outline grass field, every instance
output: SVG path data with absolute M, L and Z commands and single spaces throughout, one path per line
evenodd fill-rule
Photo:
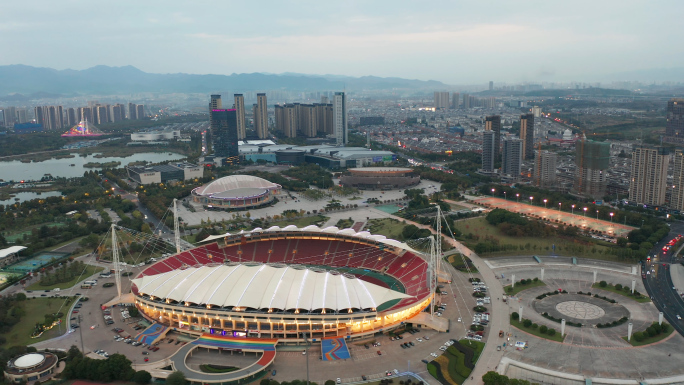
M 71 287 L 75 285 L 76 283 L 104 270 L 104 268 L 90 265 L 86 265 L 86 271 L 82 275 L 74 277 L 73 279 L 67 282 L 61 283 L 55 285 L 43 286 L 37 282 L 27 287 L 27 290 L 51 290 L 55 288 L 66 289 Z
M 550 340 L 559 342 L 563 342 L 564 338 L 559 331 L 552 336 L 540 332 L 538 328 L 536 329 L 530 328 L 526 328 L 520 321 L 511 319 L 511 325 L 523 331 L 538 337 Z
M 54 313 L 60 311 L 66 314 L 63 319 L 61 332 L 65 332 L 65 328 L 68 327 L 68 313 L 69 307 L 72 303 L 65 303 L 66 300 L 62 298 L 35 298 L 24 301 L 22 305 L 24 307 L 25 313 L 20 322 L 13 326 L 9 332 L 2 334 L 6 339 L 6 343 L 1 347 L 6 347 L 18 345 L 27 345 L 53 338 L 58 336 L 60 328 L 56 327 L 46 332 L 40 338 L 29 338 L 34 329 L 36 323 L 40 323 L 44 322 L 44 315 L 50 313 Z
M 470 210 L 467 207 L 452 203 L 449 203 L 449 205 L 451 209 L 451 211 Z
M 578 253 L 566 247 L 577 244 L 564 239 L 555 237 L 549 238 L 525 237 L 513 237 L 503 234 L 494 226 L 489 224 L 484 217 L 471 218 L 471 219 L 456 221 L 454 227 L 460 230 L 463 235 L 458 239 L 463 242 L 469 247 L 474 247 L 479 241 L 472 239 L 466 239 L 468 234 L 479 236 L 481 241 L 488 237 L 495 237 L 499 242 L 499 244 L 508 244 L 525 247 L 525 249 L 514 251 L 507 251 L 487 253 L 482 256 L 513 255 L 517 254 L 522 255 L 534 254 L 541 256 L 552 254 L 552 245 L 556 246 L 555 254 L 564 256 L 587 257 L 587 258 L 617 261 L 617 256 L 611 255 L 604 253 L 609 247 L 597 245 L 586 245 L 586 253 Z M 594 247 L 597 252 L 595 253 L 590 252 Z M 530 245 L 529 250 L 524 246 Z
M 401 233 L 406 224 L 404 224 L 398 220 L 391 218 L 385 218 L 383 219 L 372 219 L 368 221 L 367 230 L 374 234 L 380 234 L 392 239 L 401 239 Z
M 599 282 L 592 284 L 592 288 L 594 288 L 611 292 L 641 303 L 651 302 L 650 298 L 646 295 L 642 295 L 637 298 L 631 295 L 631 291 L 626 292 L 622 290 L 617 290 L 614 285 L 610 284 L 605 287 L 601 287 Z
M 516 282 L 515 288 L 514 286 L 511 292 L 510 290 L 510 293 L 508 288 L 512 287 L 510 286 L 512 285 L 508 285 L 504 287 L 504 292 L 508 295 L 514 295 L 524 290 L 536 287 L 545 286 L 547 285 L 542 281 L 533 281 L 529 284 L 525 284 L 527 285 L 520 284 L 520 282 Z
M 13 232 L 9 232 L 8 235 L 5 235 L 6 240 L 9 242 L 15 243 L 22 240 L 24 234 L 30 235 L 33 229 L 38 229 L 43 226 L 41 225 L 32 226 L 27 228 L 22 229 L 18 231 Z M 53 222 L 55 223 L 44 224 L 48 227 L 61 227 L 66 225 L 65 223 Z

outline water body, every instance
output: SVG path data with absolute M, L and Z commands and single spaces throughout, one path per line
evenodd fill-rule
M 10 205 L 18 202 L 22 202 L 38 198 L 45 198 L 55 196 L 59 196 L 62 194 L 58 191 L 50 191 L 48 192 L 24 192 L 14 193 L 15 196 L 9 199 L 5 200 L 0 200 L 0 205 Z
M 84 157 L 74 154 L 75 158 L 51 159 L 45 161 L 28 163 L 23 163 L 18 160 L 0 162 L 0 179 L 7 181 L 32 180 L 38 180 L 46 174 L 50 174 L 54 177 L 65 177 L 67 178 L 83 176 L 85 171 L 96 170 L 100 170 L 100 168 L 85 168 L 83 165 L 90 162 L 97 162 L 102 163 L 116 161 L 121 162 L 120 168 L 131 162 L 146 161 L 153 163 L 184 159 L 186 157 L 177 153 L 161 152 L 148 152 L 146 153 L 139 153 L 126 157 L 113 157 L 95 158 L 95 154 L 91 154 Z

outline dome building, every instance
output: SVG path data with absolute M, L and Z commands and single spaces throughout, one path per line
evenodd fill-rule
M 193 202 L 203 205 L 208 210 L 214 209 L 221 210 L 244 210 L 266 206 L 272 204 L 281 190 L 281 186 L 258 177 L 247 175 L 232 175 L 215 180 L 193 190 L 191 194 Z
M 38 352 L 34 353 L 30 353 L 14 358 L 8 362 L 4 372 L 5 378 L 10 382 L 14 383 L 27 382 L 31 382 L 39 380 L 44 381 L 50 378 L 54 374 L 58 361 L 57 356 L 51 353 L 45 352 Z

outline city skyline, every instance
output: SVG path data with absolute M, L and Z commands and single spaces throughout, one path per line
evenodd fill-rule
M 178 2 L 159 7 L 155 3 L 136 4 L 136 14 L 129 13 L 131 2 L 121 2 L 108 13 L 99 12 L 82 1 L 74 1 L 55 7 L 46 2 L 6 4 L 0 17 L 1 43 L 13 54 L 0 58 L 0 65 L 21 64 L 60 69 L 82 69 L 101 64 L 116 66 L 132 65 L 150 73 L 228 74 L 235 73 L 274 73 L 335 74 L 349 76 L 375 76 L 440 81 L 454 85 L 465 84 L 531 81 L 570 81 L 635 80 L 640 71 L 680 68 L 684 53 L 669 48 L 667 36 L 680 35 L 683 28 L 675 17 L 682 5 L 673 1 L 655 7 L 644 1 L 631 2 L 629 7 L 615 1 L 595 3 L 582 2 L 571 5 L 538 2 L 525 7 L 504 2 L 495 5 L 484 4 L 445 3 L 435 8 L 409 9 L 390 2 L 327 4 L 303 2 L 293 7 L 289 4 L 270 2 L 257 9 L 241 3 L 212 4 L 212 12 L 206 12 L 206 8 Z M 228 23 L 219 22 L 226 12 L 244 15 Z M 501 60 L 491 60 L 491 52 L 497 52 Z M 459 63 L 456 71 L 443 63 Z M 41 45 L 40 51 L 25 49 Z M 77 23 L 81 28 L 63 28 Z M 89 34 L 75 33 L 85 28 Z M 87 55 L 83 55 L 83 47 L 89 47 Z

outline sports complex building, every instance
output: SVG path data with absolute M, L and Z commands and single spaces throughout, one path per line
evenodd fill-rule
M 340 177 L 340 183 L 345 187 L 353 187 L 364 190 L 385 190 L 406 188 L 420 183 L 420 176 L 414 172 L 411 168 L 387 167 L 367 167 L 363 168 L 351 168 Z
M 202 205 L 207 209 L 230 210 L 243 210 L 265 206 L 274 202 L 276 197 L 281 191 L 281 186 L 258 177 L 247 175 L 233 175 L 217 179 L 193 190 L 191 194 L 193 201 Z
M 404 243 L 378 235 L 333 227 L 322 229 L 314 225 L 301 228 L 291 225 L 283 228 L 276 226 L 238 234 L 227 234 L 208 237 L 203 245 L 166 258 L 146 268 L 133 281 L 132 291 L 138 308 L 149 320 L 182 333 L 198 336 L 211 334 L 229 337 L 256 337 L 294 343 L 303 342 L 305 334 L 314 341 L 332 338 L 355 339 L 394 329 L 424 312 L 433 298 L 429 280 L 429 263 L 421 254 Z

